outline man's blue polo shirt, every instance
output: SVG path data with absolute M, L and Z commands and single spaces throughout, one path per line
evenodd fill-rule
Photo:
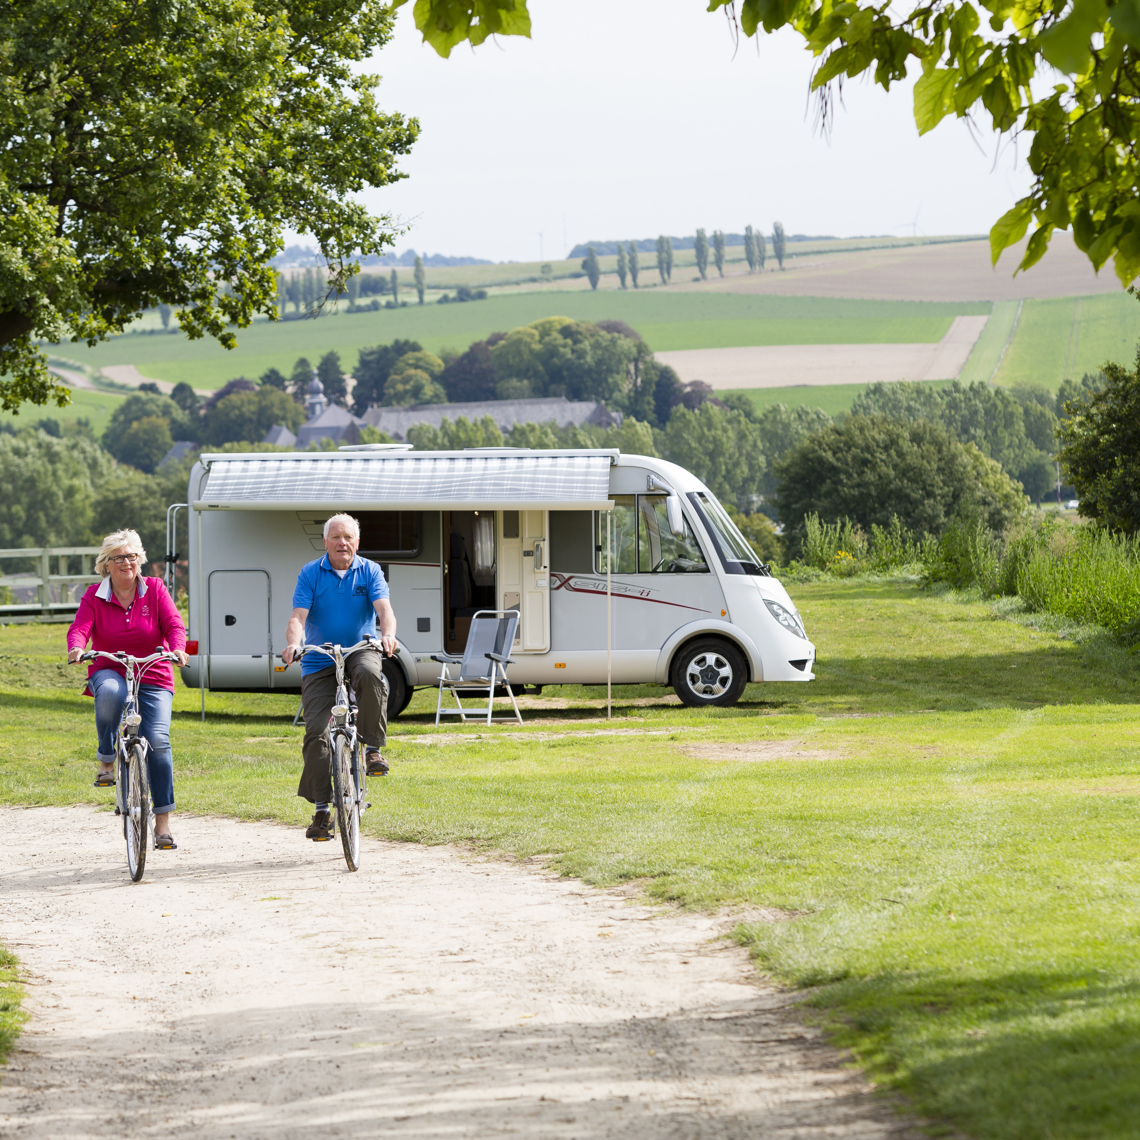
M 373 602 L 389 597 L 389 589 L 380 566 L 372 561 L 356 556 L 343 578 L 330 566 L 327 555 L 305 565 L 299 573 L 292 606 L 309 610 L 303 635 L 307 644 L 333 643 L 348 647 L 376 633 L 376 615 Z M 302 675 L 307 676 L 331 667 L 335 662 L 327 654 L 309 653 L 302 660 Z

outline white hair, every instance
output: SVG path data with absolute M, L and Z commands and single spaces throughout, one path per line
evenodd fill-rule
M 124 528 L 107 535 L 102 541 L 101 548 L 95 563 L 95 572 L 105 577 L 109 574 L 108 563 L 113 553 L 121 548 L 125 548 L 129 552 L 137 553 L 139 557 L 139 568 L 146 562 L 146 554 L 139 535 L 134 529 Z
M 342 523 L 348 525 L 354 537 L 358 542 L 360 538 L 360 528 L 358 520 L 352 516 L 346 513 L 339 513 L 332 516 L 325 522 L 323 530 L 323 537 L 327 540 L 330 529 L 334 523 Z

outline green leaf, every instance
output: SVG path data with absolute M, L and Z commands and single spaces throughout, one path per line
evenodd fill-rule
M 1004 250 L 1022 239 L 1027 229 L 1033 214 L 1033 204 L 1031 199 L 1023 198 L 1000 218 L 990 230 L 991 262 L 996 264 Z
M 1134 46 L 1140 46 L 1140 0 L 1117 0 L 1109 15 L 1109 22 L 1125 41 Z
M 1067 16 L 1038 37 L 1042 51 L 1047 61 L 1066 74 L 1084 74 L 1091 61 L 1092 39 L 1095 34 L 1103 30 L 1108 10 L 1106 0 L 1073 0 L 1072 8 Z
M 1028 269 L 1042 258 L 1047 250 L 1050 237 L 1054 227 L 1047 223 L 1040 226 L 1034 233 L 1029 240 L 1025 254 L 1018 268 L 1018 272 Z
M 960 77 L 960 72 L 956 69 L 932 68 L 920 77 L 914 86 L 914 116 L 920 135 L 932 130 L 945 116 L 953 110 L 953 99 L 954 91 Z
M 1140 274 L 1140 228 L 1134 225 L 1119 237 L 1114 258 L 1114 270 L 1123 287 L 1129 287 Z

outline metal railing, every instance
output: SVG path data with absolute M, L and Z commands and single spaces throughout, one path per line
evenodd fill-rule
M 4 563 L 21 562 L 32 565 L 0 576 L 0 622 L 68 620 L 78 608 L 82 594 L 87 586 L 101 580 L 94 572 L 94 563 L 101 547 L 56 547 L 0 549 L 0 570 L 4 569 Z M 57 572 L 52 573 L 53 561 Z

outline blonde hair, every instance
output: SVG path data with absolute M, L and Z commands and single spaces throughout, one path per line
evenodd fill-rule
M 108 563 L 113 553 L 123 547 L 139 555 L 139 569 L 146 561 L 146 554 L 139 535 L 134 529 L 124 528 L 107 535 L 102 541 L 101 548 L 95 563 L 95 572 L 105 577 L 109 574 Z
M 354 537 L 359 541 L 360 537 L 360 528 L 358 520 L 352 516 L 346 513 L 339 513 L 332 516 L 325 522 L 323 532 L 323 537 L 327 539 L 331 526 L 335 523 L 341 523 L 348 524 L 354 533 Z

